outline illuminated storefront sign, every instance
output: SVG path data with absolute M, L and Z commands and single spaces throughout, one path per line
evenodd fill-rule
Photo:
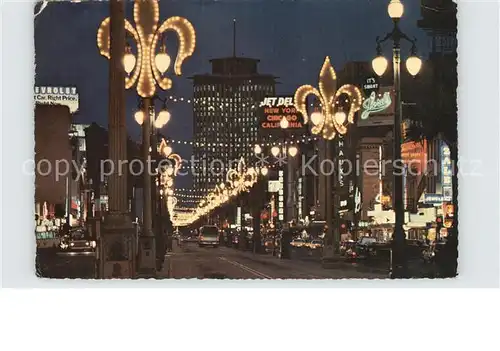
M 445 201 L 452 201 L 452 167 L 449 147 L 443 142 L 441 145 L 441 180 L 443 199 Z
M 302 189 L 303 183 L 303 178 L 299 178 L 298 181 L 297 191 L 298 197 L 298 218 L 301 219 L 302 219 L 303 213 L 303 201 L 302 203 L 303 195 L 303 187 Z
M 44 86 L 38 87 L 38 86 L 34 88 L 34 98 L 36 104 L 49 105 L 59 105 L 68 106 L 72 114 L 78 111 L 79 105 L 79 96 L 77 92 L 76 87 L 48 87 Z
M 420 142 L 407 142 L 402 144 L 401 149 L 401 159 L 405 166 L 405 173 L 403 181 L 404 183 L 404 197 L 405 207 L 411 212 L 415 213 L 417 210 L 417 204 L 425 188 L 419 187 L 419 185 L 425 185 L 425 180 L 423 177 L 425 176 L 427 160 L 427 142 L 425 139 Z
M 394 90 L 392 86 L 380 86 L 377 91 L 373 90 L 366 94 L 362 104 L 360 116 L 357 122 L 358 127 L 386 126 L 390 126 L 394 124 L 395 103 L 393 103 L 394 97 L 393 98 Z
M 280 123 L 284 117 L 288 120 L 287 133 L 294 133 L 301 134 L 305 132 L 305 127 L 303 117 L 296 109 L 293 102 L 293 97 L 266 97 L 260 104 L 260 110 L 259 131 L 262 135 L 267 136 L 271 134 L 278 134 L 283 133 Z
M 278 193 L 278 220 L 283 221 L 284 219 L 284 173 L 281 169 L 279 172 L 279 181 L 280 185 Z
M 404 164 L 408 165 L 408 171 L 412 172 L 412 175 L 418 176 L 418 179 L 424 173 L 427 161 L 427 142 L 425 139 L 421 142 L 407 142 L 402 144 L 401 149 L 401 157 Z
M 236 225 L 237 227 L 241 227 L 242 223 L 241 222 L 241 215 L 242 211 L 241 207 L 237 207 L 236 221 Z
M 424 194 L 424 203 L 429 204 L 442 204 L 443 202 L 443 196 L 440 194 Z
M 354 188 L 352 166 L 349 162 L 349 146 L 344 136 L 339 135 L 337 141 L 337 162 L 338 166 L 336 192 L 340 202 L 338 210 L 343 212 L 352 210 L 354 206 Z
M 358 187 L 356 187 L 356 189 L 354 197 L 354 213 L 359 213 L 361 210 L 361 199 L 362 199 L 360 191 Z
M 376 76 L 370 76 L 363 81 L 362 86 L 363 91 L 365 95 L 366 96 L 370 96 L 372 92 L 378 92 L 379 88 L 379 78 Z
M 338 187 L 340 191 L 345 185 L 345 175 L 349 172 L 346 169 L 347 162 L 345 146 L 345 141 L 344 136 L 340 135 L 339 135 L 337 143 L 337 147 L 338 167 L 338 179 L 337 177 Z
M 271 193 L 275 193 L 279 192 L 279 190 L 282 184 L 281 184 L 279 180 L 269 180 L 268 183 L 268 192 Z
M 391 96 L 390 92 L 384 92 L 382 97 L 377 97 L 376 92 L 372 92 L 368 98 L 363 101 L 361 117 L 362 121 L 369 118 L 370 114 L 381 112 L 385 110 L 391 106 L 392 102 Z

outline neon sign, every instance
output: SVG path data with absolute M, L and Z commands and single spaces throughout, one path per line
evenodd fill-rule
M 356 187 L 356 189 L 354 199 L 354 213 L 357 213 L 361 211 L 361 195 L 360 191 L 358 187 Z
M 389 92 L 385 92 L 381 98 L 377 99 L 375 91 L 370 94 L 370 97 L 365 100 L 364 101 L 362 106 L 363 108 L 361 115 L 361 119 L 364 120 L 368 118 L 370 114 L 384 111 L 392 104 L 392 100 Z
M 443 199 L 445 201 L 452 201 L 452 170 L 451 155 L 449 147 L 443 142 L 441 145 L 441 180 Z

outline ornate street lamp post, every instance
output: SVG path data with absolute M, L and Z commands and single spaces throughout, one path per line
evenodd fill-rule
M 348 84 L 341 86 L 337 91 L 336 74 L 330 63 L 329 57 L 326 57 L 319 75 L 319 90 L 310 85 L 304 85 L 299 87 L 295 92 L 294 103 L 297 109 L 304 117 L 305 124 L 310 119 L 313 125 L 311 128 L 312 134 L 321 134 L 324 139 L 328 141 L 333 141 L 337 134 L 344 135 L 348 132 L 348 126 L 354 122 L 354 114 L 360 109 L 362 102 L 362 95 L 360 89 L 353 85 Z M 333 198 L 338 199 L 338 196 L 334 195 L 332 189 L 332 184 L 337 181 L 335 176 L 332 180 L 332 175 L 335 174 L 337 167 L 333 166 L 334 167 L 326 172 L 326 222 L 327 228 L 326 243 L 324 252 L 324 256 L 333 255 L 338 252 L 340 241 L 338 222 L 333 219 L 338 217 L 339 203 L 332 204 Z M 312 94 L 320 101 L 321 107 L 321 112 L 314 112 L 309 116 L 307 109 L 307 97 Z M 328 142 L 326 149 L 327 153 L 325 161 L 333 162 L 332 152 L 330 142 Z M 343 106 L 347 106 L 347 115 Z M 331 244 L 331 249 L 327 248 Z M 320 170 L 324 170 L 322 166 Z
M 123 59 L 123 64 L 127 75 L 125 79 L 125 88 L 128 89 L 135 85 L 139 95 L 143 100 L 144 115 L 143 120 L 143 162 L 149 167 L 149 157 L 151 126 L 150 113 L 151 98 L 155 95 L 157 83 L 162 90 L 169 90 L 172 85 L 172 80 L 164 76 L 170 65 L 170 59 L 163 41 L 163 33 L 169 30 L 176 32 L 179 39 L 179 46 L 177 56 L 174 63 L 174 71 L 177 75 L 181 75 L 181 67 L 185 59 L 193 54 L 195 47 L 196 37 L 194 28 L 188 20 L 179 16 L 170 17 L 158 27 L 159 15 L 159 5 L 157 0 L 136 0 L 134 4 L 134 20 L 136 25 L 135 29 L 130 22 L 125 19 L 125 29 L 134 40 L 137 47 L 137 59 L 133 54 L 131 48 L 127 45 Z M 144 274 L 155 274 L 155 255 L 150 253 L 155 252 L 155 243 L 152 231 L 151 175 L 149 169 L 145 169 L 144 176 L 144 185 L 143 189 L 144 195 L 143 236 L 141 240 L 141 258 L 147 261 L 141 262 L 141 267 Z M 110 46 L 109 38 L 110 18 L 108 17 L 100 25 L 97 36 L 98 46 L 102 55 L 109 58 Z M 155 54 L 157 47 L 161 41 L 159 53 Z
M 392 31 L 382 39 L 377 38 L 377 57 L 373 58 L 372 65 L 373 69 L 377 75 L 382 76 L 388 67 L 388 62 L 386 58 L 382 56 L 380 45 L 390 39 L 393 41 L 393 64 L 395 96 L 394 139 L 394 167 L 398 163 L 398 169 L 393 172 L 393 205 L 395 213 L 395 225 L 392 244 L 391 275 L 392 278 L 402 278 L 406 276 L 405 242 L 404 219 L 403 179 L 401 154 L 402 132 L 402 107 L 401 92 L 400 69 L 401 63 L 400 48 L 401 40 L 406 40 L 412 44 L 411 54 L 406 63 L 407 70 L 413 76 L 417 75 L 422 65 L 421 59 L 416 56 L 416 39 L 411 39 L 400 30 L 399 25 L 399 21 L 404 12 L 404 7 L 400 0 L 391 0 L 388 6 L 388 14 L 392 18 L 394 26 Z
M 116 0 L 110 0 L 110 16 L 107 20 L 107 56 L 109 60 L 109 72 L 108 145 L 109 153 L 108 157 L 114 166 L 118 165 L 121 169 L 116 170 L 110 175 L 108 184 L 109 210 L 105 218 L 103 225 L 102 237 L 99 244 L 99 278 L 130 278 L 135 276 L 135 235 L 133 226 L 128 211 L 127 170 L 122 161 L 127 159 L 127 138 L 125 126 L 125 83 L 124 79 L 125 73 L 122 61 L 125 46 L 124 9 L 124 1 Z
M 158 143 L 158 130 L 166 126 L 170 119 L 171 116 L 166 107 L 166 99 L 162 99 L 156 95 L 149 99 L 151 101 L 149 117 L 150 124 L 149 128 L 152 133 L 149 137 L 150 143 L 154 147 L 150 147 L 150 157 L 153 162 L 158 163 L 161 158 L 159 150 L 156 146 Z M 156 237 L 159 238 L 163 234 L 160 214 L 158 210 L 159 201 L 157 200 L 159 188 L 154 186 L 151 190 L 151 199 L 152 207 L 154 209 L 152 216 L 152 221 L 153 227 L 156 232 Z M 141 105 L 140 109 L 136 112 L 134 116 L 137 123 L 142 126 L 144 123 L 144 111 Z M 163 106 L 157 117 L 156 115 L 154 103 L 155 100 L 159 100 L 163 102 Z M 159 177 L 158 171 L 155 176 Z M 146 177 L 147 173 L 145 173 Z

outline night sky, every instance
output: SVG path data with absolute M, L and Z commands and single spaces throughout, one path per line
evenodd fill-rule
M 183 76 L 174 76 L 169 67 L 169 75 L 173 77 L 173 88 L 166 92 L 157 90 L 160 96 L 192 97 L 192 85 L 188 77 L 195 74 L 209 73 L 211 68 L 208 59 L 232 55 L 232 35 L 233 17 L 237 20 L 236 55 L 261 59 L 258 72 L 271 74 L 280 77 L 277 94 L 293 94 L 296 88 L 303 84 L 317 85 L 319 72 L 325 56 L 329 55 L 336 70 L 340 70 L 346 61 L 370 61 L 375 54 L 375 37 L 384 35 L 393 27 L 387 12 L 387 1 L 383 0 L 207 0 L 160 0 L 160 23 L 169 17 L 177 15 L 185 17 L 193 24 L 197 33 L 196 49 L 194 55 L 186 60 L 182 68 Z M 99 54 L 96 41 L 97 30 L 102 20 L 109 15 L 109 4 L 105 2 L 61 3 L 52 3 L 35 19 L 36 85 L 45 86 L 76 86 L 80 96 L 80 110 L 75 116 L 75 123 L 95 122 L 107 128 L 108 78 L 108 60 Z M 184 102 L 168 104 L 173 117 L 162 133 L 175 139 L 192 140 L 192 106 Z M 405 0 L 405 15 L 401 21 L 401 27 L 408 35 L 417 37 L 419 52 L 423 59 L 427 54 L 428 43 L 424 32 L 417 28 L 416 23 L 420 16 L 420 0 Z M 140 140 L 140 129 L 133 119 L 133 114 L 137 108 L 137 94 L 135 88 L 127 90 L 127 123 L 129 135 L 136 140 Z M 177 38 L 174 32 L 167 34 L 167 49 L 174 61 Z M 190 158 L 190 147 L 173 145 L 174 150 L 186 158 Z M 133 2 L 126 2 L 126 17 L 133 24 Z M 390 56 L 390 43 L 385 45 L 386 57 Z M 409 46 L 402 49 L 403 58 L 409 54 Z

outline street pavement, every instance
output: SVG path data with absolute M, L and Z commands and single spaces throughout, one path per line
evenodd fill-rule
M 348 262 L 343 258 L 327 262 L 322 262 L 320 252 L 300 249 L 292 249 L 291 259 L 280 259 L 270 254 L 256 254 L 222 246 L 217 248 L 207 247 L 200 248 L 196 243 L 184 244 L 180 246 L 174 241 L 173 251 L 167 254 L 163 268 L 156 276 L 160 279 L 171 278 L 178 279 L 189 278 L 208 279 L 354 279 L 383 279 L 388 278 L 388 268 L 382 269 L 372 262 Z M 68 279 L 96 279 L 96 259 L 94 254 L 84 254 L 70 255 L 49 250 L 40 250 L 36 257 L 37 276 L 44 278 Z M 432 272 L 425 272 L 419 263 L 413 270 L 412 277 L 432 277 Z
M 348 278 L 363 279 L 382 279 L 387 278 L 387 274 L 380 272 L 366 272 L 353 265 L 348 264 L 336 266 L 335 269 L 325 269 L 317 262 L 312 261 L 279 259 L 268 254 L 256 254 L 246 251 L 242 251 L 222 246 L 217 248 L 207 247 L 200 248 L 196 243 L 183 244 L 181 247 L 174 243 L 173 251 L 167 254 L 165 265 L 168 272 L 165 276 L 176 279 L 190 278 L 207 279 L 344 279 Z
M 67 278 L 72 279 L 96 279 L 96 258 L 94 253 L 84 254 L 82 253 L 73 255 L 54 251 L 49 249 L 45 250 L 40 250 L 37 252 L 36 267 L 37 276 L 41 278 L 48 278 L 63 279 Z

